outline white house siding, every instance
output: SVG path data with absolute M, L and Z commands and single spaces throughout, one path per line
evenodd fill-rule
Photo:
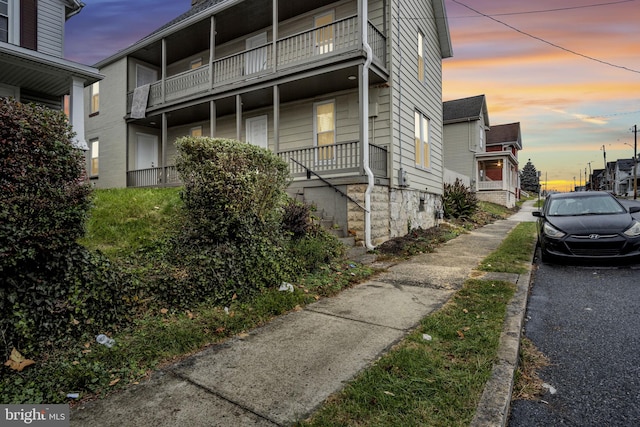
M 105 67 L 100 71 L 105 75 L 105 79 L 100 82 L 100 103 L 98 115 L 89 116 L 91 104 L 90 99 L 90 87 L 85 89 L 85 134 L 87 143 L 98 137 L 100 143 L 99 160 L 100 170 L 98 179 L 93 181 L 98 188 L 126 187 L 127 141 L 126 126 L 122 118 L 126 115 L 126 99 L 121 95 L 126 92 L 126 60 L 122 59 Z
M 37 50 L 42 53 L 58 57 L 64 57 L 64 38 L 65 8 L 63 2 L 59 0 L 38 0 L 38 33 L 37 40 L 38 46 Z

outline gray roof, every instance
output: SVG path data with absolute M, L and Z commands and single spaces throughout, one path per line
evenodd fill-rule
M 519 122 L 515 123 L 491 126 L 490 130 L 487 133 L 487 145 L 498 144 L 514 144 L 518 149 L 522 149 L 520 126 Z
M 479 95 L 477 96 L 443 102 L 443 120 L 444 124 L 453 123 L 471 120 L 479 120 L 481 116 L 485 116 L 485 125 L 489 126 L 485 95 Z
M 633 158 L 629 159 L 618 159 L 617 162 L 617 169 L 623 171 L 629 171 L 633 168 L 634 162 Z

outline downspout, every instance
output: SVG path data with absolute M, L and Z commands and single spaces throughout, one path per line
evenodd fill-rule
M 363 167 L 368 179 L 367 189 L 365 193 L 365 245 L 368 250 L 372 250 L 375 248 L 371 241 L 371 194 L 375 185 L 374 176 L 369 164 L 369 70 L 372 60 L 372 50 L 368 42 L 368 0 L 360 0 L 361 4 L 361 9 L 360 13 L 361 19 L 361 35 L 366 58 L 362 71 L 361 80 L 360 84 L 362 93 L 362 115 L 361 119 L 362 125 L 363 143 Z

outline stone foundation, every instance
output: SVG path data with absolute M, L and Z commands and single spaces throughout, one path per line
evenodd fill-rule
M 371 195 L 371 243 L 376 246 L 392 238 L 406 235 L 411 229 L 420 228 L 426 229 L 436 225 L 436 210 L 441 204 L 440 196 L 415 190 L 391 189 L 385 186 L 375 186 Z M 364 225 L 365 212 L 354 203 L 348 201 L 348 230 L 350 234 L 355 236 L 357 245 L 364 245 Z M 348 186 L 348 195 L 364 207 L 364 196 L 367 186 L 363 184 Z

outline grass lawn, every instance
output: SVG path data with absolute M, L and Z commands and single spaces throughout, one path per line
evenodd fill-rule
M 492 368 L 507 304 L 513 293 L 513 286 L 503 282 L 470 280 L 443 309 L 424 319 L 420 327 L 334 397 L 303 425 L 468 425 Z M 33 365 L 18 374 L 4 375 L 0 380 L 0 400 L 4 403 L 76 403 L 67 399 L 67 393 L 80 393 L 79 401 L 97 398 L 145 378 L 153 369 L 192 354 L 207 346 L 245 332 L 269 321 L 274 317 L 337 293 L 376 274 L 376 269 L 344 259 L 327 265 L 294 283 L 294 292 L 279 292 L 275 289 L 267 290 L 247 301 L 232 301 L 227 308 L 204 303 L 181 312 L 156 308 L 136 317 L 129 327 L 113 334 L 118 352 L 111 351 L 95 343 L 95 337 L 87 337 L 66 348 L 55 348 Z M 103 251 L 113 262 L 125 263 L 132 273 L 145 274 L 147 266 L 135 264 L 161 242 L 173 217 L 181 208 L 179 189 L 97 190 L 86 237 L 80 242 L 91 249 Z M 502 247 L 481 264 L 498 272 L 514 267 L 523 268 L 532 249 L 533 233 L 522 223 L 507 238 Z M 398 253 L 381 255 L 402 260 L 415 253 L 426 252 L 469 228 L 468 222 L 460 226 L 442 227 L 438 233 L 415 233 L 413 240 L 405 238 Z M 483 204 L 478 225 L 509 215 L 512 211 L 492 205 Z M 424 334 L 431 336 L 431 340 L 424 340 Z

